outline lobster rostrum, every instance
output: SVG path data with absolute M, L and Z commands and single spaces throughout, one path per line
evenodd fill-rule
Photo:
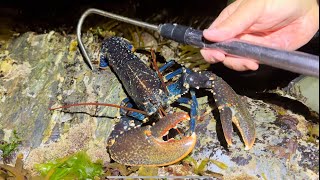
M 164 81 L 175 79 L 170 85 L 163 85 L 158 73 L 148 66 L 142 61 L 131 51 L 132 45 L 126 40 L 120 37 L 108 37 L 102 44 L 100 59 L 100 68 L 110 67 L 120 80 L 130 99 L 125 99 L 121 104 L 130 107 L 135 106 L 146 112 L 147 116 L 140 113 L 122 110 L 120 111 L 122 116 L 119 123 L 115 125 L 114 130 L 111 134 L 108 140 L 108 145 L 111 156 L 117 162 L 128 165 L 161 166 L 168 165 L 177 162 L 189 154 L 195 146 L 196 141 L 195 128 L 195 124 L 198 114 L 198 103 L 195 94 L 195 90 L 201 88 L 211 91 L 214 97 L 220 113 L 220 117 L 225 137 L 228 144 L 232 144 L 231 140 L 233 131 L 232 122 L 237 126 L 243 139 L 245 145 L 245 149 L 250 149 L 254 143 L 255 137 L 255 129 L 253 120 L 245 106 L 238 96 L 227 83 L 213 73 L 208 71 L 200 72 L 195 72 L 189 69 L 182 67 L 163 76 Z M 184 136 L 179 140 L 171 139 L 164 141 L 162 136 L 166 135 L 171 128 L 176 128 L 176 125 L 185 120 L 189 120 L 189 130 L 188 135 Z M 171 113 L 170 104 L 174 102 L 190 104 L 190 116 L 186 113 L 182 112 L 178 113 Z M 142 126 L 142 122 L 147 119 L 146 117 L 160 118 L 157 122 L 152 125 Z M 160 73 L 173 66 L 176 62 L 170 61 L 158 69 Z M 191 94 L 191 99 L 181 96 L 188 92 Z M 161 115 L 164 110 L 170 114 L 163 116 Z

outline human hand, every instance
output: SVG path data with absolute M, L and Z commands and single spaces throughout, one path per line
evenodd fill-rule
M 275 48 L 287 50 L 295 50 L 307 43 L 313 36 L 319 28 L 319 6 L 317 0 L 236 0 L 235 2 L 226 7 L 208 29 L 203 31 L 203 35 L 207 40 L 215 42 L 223 41 L 233 38 L 247 41 Z M 208 49 L 202 49 L 201 53 L 205 60 L 211 63 L 222 62 L 225 66 L 238 71 L 253 70 L 257 70 L 259 66 L 257 61 L 252 59 L 248 59 L 229 56 L 218 50 Z

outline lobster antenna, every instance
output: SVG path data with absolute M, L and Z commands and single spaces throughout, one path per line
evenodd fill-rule
M 104 103 L 88 102 L 87 103 L 83 103 L 71 104 L 63 106 L 51 108 L 49 108 L 49 110 L 53 110 L 66 108 L 78 106 L 90 105 L 101 106 L 113 107 L 122 109 L 135 112 L 146 115 L 148 115 L 147 112 L 140 110 L 127 107 L 113 104 Z

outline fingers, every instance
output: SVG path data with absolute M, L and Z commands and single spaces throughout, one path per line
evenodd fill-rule
M 264 8 L 264 1 L 248 0 L 241 1 L 237 1 L 226 8 L 219 16 L 215 22 L 211 25 L 209 29 L 204 30 L 203 33 L 204 37 L 209 40 L 215 42 L 219 41 L 223 41 L 234 37 L 248 29 L 258 19 Z M 254 3 L 250 2 L 252 1 L 257 1 Z
M 212 63 L 222 62 L 225 58 L 225 54 L 217 50 L 209 50 L 203 49 L 199 51 L 201 52 L 201 53 L 204 58 L 207 62 Z
M 216 63 L 221 62 L 226 66 L 231 69 L 239 71 L 253 70 L 257 70 L 259 66 L 256 60 L 241 58 L 229 56 L 224 55 L 223 53 L 217 50 L 210 50 L 202 49 L 200 51 L 205 60 L 210 63 Z
M 236 0 L 236 1 L 227 6 L 219 15 L 210 26 L 208 29 L 212 29 L 218 24 L 219 24 L 229 17 L 238 7 L 239 5 L 243 0 Z
M 249 28 L 259 17 L 259 13 L 263 7 L 263 3 L 251 2 L 256 0 L 237 0 L 222 11 L 219 16 L 212 24 L 209 28 L 203 31 L 204 37 L 209 40 L 215 42 L 223 41 L 234 37 L 240 34 Z M 225 55 L 225 54 L 217 50 L 210 50 L 202 49 L 201 53 L 205 60 L 210 63 L 214 63 L 221 62 L 226 66 L 237 71 L 254 70 L 258 69 L 258 63 L 252 60 L 241 58 L 237 58 Z M 257 4 L 261 4 L 258 9 Z
M 249 59 L 226 56 L 225 60 L 222 63 L 227 67 L 234 70 L 239 71 L 253 70 L 254 71 L 258 69 L 259 67 L 259 63 L 258 65 L 257 61 Z
M 287 50 L 294 50 L 300 47 L 309 41 L 313 35 L 319 28 L 319 8 L 318 1 L 313 0 L 314 5 L 309 1 L 312 5 L 308 5 L 303 1 L 297 0 L 293 1 L 289 0 L 284 1 L 256 0 L 237 0 L 222 11 L 217 19 L 212 24 L 209 28 L 203 31 L 203 37 L 210 41 L 217 42 L 235 38 L 251 42 L 260 45 Z M 229 56 L 217 50 L 208 50 L 201 50 L 201 53 L 206 60 L 211 63 L 221 62 L 226 66 L 232 69 L 240 71 L 249 70 L 254 70 L 258 69 L 258 62 L 254 60 Z

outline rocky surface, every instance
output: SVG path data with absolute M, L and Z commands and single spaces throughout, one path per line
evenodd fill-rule
M 77 47 L 76 37 L 72 35 L 62 35 L 53 31 L 45 34 L 26 33 L 1 46 L 0 57 L 0 132 L 2 140 L 8 140 L 15 129 L 23 142 L 18 152 L 24 154 L 25 167 L 32 170 L 34 164 L 62 157 L 80 150 L 86 151 L 93 160 L 101 159 L 107 164 L 110 160 L 104 144 L 112 129 L 114 122 L 114 117 L 118 116 L 118 109 L 105 107 L 88 106 L 74 107 L 66 109 L 51 111 L 47 108 L 82 102 L 101 102 L 119 104 L 122 99 L 126 97 L 121 85 L 110 69 L 90 71 L 84 63 Z M 234 133 L 233 146 L 226 148 L 219 122 L 217 113 L 209 113 L 198 122 L 196 128 L 198 139 L 196 147 L 190 156 L 199 163 L 206 158 L 212 159 L 225 164 L 227 168 L 222 168 L 216 164 L 209 162 L 206 169 L 211 172 L 218 173 L 226 179 L 246 178 L 257 179 L 318 179 L 319 173 L 319 140 L 310 141 L 309 128 L 312 124 L 302 116 L 281 107 L 244 97 L 255 120 L 257 136 L 256 142 L 251 150 L 245 151 L 238 133 Z M 159 169 L 159 175 L 196 175 L 194 169 L 184 163 Z M 94 60 L 98 60 L 99 45 L 96 38 L 89 34 L 84 40 Z M 209 106 L 207 100 L 203 100 L 200 108 L 205 109 Z
M 33 33 L 27 33 L 13 40 L 3 52 L 2 58 L 0 62 L 1 72 L 1 80 L 0 78 L 1 89 L 0 128 L 4 135 L 4 139 L 9 139 L 15 129 L 23 142 L 23 146 L 21 150 L 25 155 L 27 166 L 64 156 L 71 153 L 81 150 L 88 150 L 93 156 L 97 156 L 108 162 L 109 160 L 104 142 L 111 131 L 114 117 L 116 117 L 118 110 L 114 108 L 108 108 L 91 106 L 87 106 L 51 111 L 47 108 L 80 102 L 97 102 L 119 103 L 125 96 L 121 86 L 114 74 L 110 70 L 100 71 L 96 70 L 92 73 L 82 61 L 82 57 L 78 51 L 75 36 L 63 36 L 53 31 L 47 34 L 37 35 Z M 98 152 L 93 152 L 93 147 Z
M 228 148 L 221 148 L 224 144 L 223 141 L 217 141 L 222 135 L 219 129 L 221 125 L 217 125 L 215 121 L 209 119 L 198 124 L 197 129 L 199 138 L 197 146 L 193 152 L 192 157 L 199 161 L 205 157 L 225 163 L 229 168 L 223 169 L 212 163 L 207 165 L 208 170 L 223 174 L 225 179 L 233 179 L 238 176 L 245 175 L 254 179 L 318 179 L 319 166 L 315 164 L 319 162 L 318 140 L 311 143 L 308 128 L 311 124 L 303 116 L 295 114 L 288 110 L 282 109 L 274 105 L 267 104 L 261 101 L 247 98 L 248 106 L 255 120 L 256 130 L 256 141 L 252 149 L 245 151 L 241 140 L 238 133 L 234 133 L 233 146 Z

